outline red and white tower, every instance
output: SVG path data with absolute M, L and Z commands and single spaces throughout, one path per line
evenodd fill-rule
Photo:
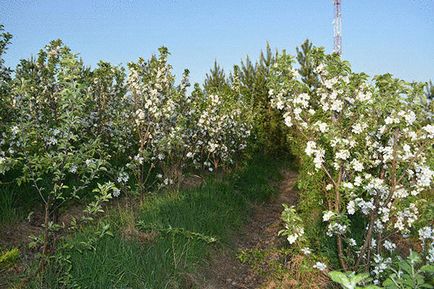
M 334 4 L 334 13 L 335 11 L 333 24 L 334 26 L 334 52 L 340 55 L 342 54 L 342 21 L 341 6 L 342 0 L 333 0 Z

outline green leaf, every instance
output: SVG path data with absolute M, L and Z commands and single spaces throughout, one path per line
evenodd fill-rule
M 359 284 L 360 282 L 365 280 L 369 278 L 370 277 L 369 273 L 361 273 L 356 275 L 351 279 L 353 283 Z
M 434 273 L 434 265 L 425 265 L 421 267 L 420 270 L 421 272 Z
M 333 281 L 342 285 L 347 286 L 351 283 L 350 282 L 348 278 L 344 273 L 337 271 L 333 271 L 328 273 L 329 276 L 332 280 Z

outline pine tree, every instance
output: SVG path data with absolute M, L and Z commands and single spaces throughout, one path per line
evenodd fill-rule
M 313 54 L 316 49 L 308 39 L 303 42 L 301 46 L 296 48 L 297 54 L 296 59 L 300 66 L 299 70 L 298 70 L 303 82 L 305 82 L 312 90 L 316 88 L 318 84 L 318 80 L 316 74 L 314 73 L 314 69 L 316 64 L 313 60 Z
M 210 70 L 210 72 L 206 74 L 206 77 L 204 83 L 204 90 L 209 94 L 213 94 L 221 92 L 225 92 L 231 89 L 224 71 L 217 62 L 215 59 L 214 65 Z
M 8 46 L 11 42 L 12 34 L 4 31 L 4 26 L 0 23 L 0 101 L 0 132 L 2 132 L 4 128 L 3 127 L 10 119 L 13 114 L 11 111 L 11 92 L 10 94 L 12 80 L 11 78 L 12 70 L 4 64 L 5 62 L 3 57 L 7 50 Z

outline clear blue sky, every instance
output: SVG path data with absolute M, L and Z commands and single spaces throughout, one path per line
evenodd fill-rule
M 14 67 L 21 58 L 28 58 L 52 39 L 60 38 L 84 59 L 87 64 L 93 66 L 101 59 L 117 64 L 125 64 L 143 55 L 146 59 L 162 45 L 168 46 L 172 54 L 170 61 L 178 75 L 186 68 L 190 69 L 193 81 L 201 81 L 215 59 L 225 68 L 229 69 L 247 55 L 256 57 L 267 41 L 275 48 L 285 48 L 294 54 L 295 48 L 307 37 L 318 46 L 324 46 L 330 52 L 333 46 L 332 31 L 333 6 L 331 0 L 180 0 L 106 1 L 74 0 L 38 1 L 0 0 L 0 22 L 14 35 L 13 43 L 6 56 L 7 65 Z M 343 57 L 351 62 L 354 70 L 375 74 L 389 72 L 404 79 L 424 81 L 434 78 L 434 0 L 343 0 Z

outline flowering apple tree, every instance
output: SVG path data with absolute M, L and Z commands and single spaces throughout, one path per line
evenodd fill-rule
M 236 100 L 234 91 L 230 91 L 228 95 L 223 93 L 201 94 L 198 93 L 199 97 L 194 99 L 194 104 L 197 109 L 195 116 L 197 121 L 194 124 L 190 140 L 192 149 L 187 156 L 192 159 L 195 165 L 204 166 L 210 171 L 217 169 L 218 167 L 233 163 L 235 155 L 246 148 L 248 139 L 250 135 L 250 122 L 246 116 L 246 112 L 241 99 Z
M 86 105 L 90 97 L 86 84 L 86 79 L 87 72 L 82 63 L 60 40 L 55 40 L 41 50 L 36 59 L 22 60 L 17 68 L 12 90 L 13 100 L 16 115 L 14 121 L 6 133 L 8 141 L 8 157 L 14 160 L 14 167 L 20 174 L 17 180 L 18 184 L 27 183 L 31 185 L 39 195 L 45 207 L 44 218 L 44 232 L 41 240 L 42 256 L 46 256 L 54 249 L 51 242 L 55 233 L 63 227 L 58 222 L 60 208 L 71 200 L 79 198 L 82 193 L 90 191 L 93 180 L 97 179 L 106 169 L 106 160 L 102 157 L 101 142 L 98 136 L 91 137 L 85 133 L 87 125 L 86 120 Z
M 292 67 L 293 59 L 287 55 L 280 56 L 272 69 L 269 91 L 272 104 L 281 111 L 286 125 L 294 128 L 299 137 L 303 139 L 305 147 L 304 153 L 310 157 L 316 169 L 324 172 L 328 181 L 324 186 L 324 197 L 327 207 L 322 219 L 327 223 L 327 235 L 336 238 L 337 250 L 342 269 L 347 270 L 358 270 L 363 266 L 379 278 L 384 269 L 384 262 L 397 246 L 394 242 L 399 236 L 406 236 L 414 229 L 433 184 L 433 173 L 427 154 L 433 146 L 434 127 L 430 122 L 430 118 L 420 101 L 423 97 L 423 83 L 408 83 L 394 78 L 389 74 L 377 76 L 370 82 L 367 75 L 352 72 L 348 63 L 340 60 L 339 56 L 315 53 L 313 63 L 317 63 L 313 73 L 317 83 L 314 89 L 297 77 L 297 71 Z M 352 228 L 361 220 L 366 227 L 363 237 L 356 243 Z

